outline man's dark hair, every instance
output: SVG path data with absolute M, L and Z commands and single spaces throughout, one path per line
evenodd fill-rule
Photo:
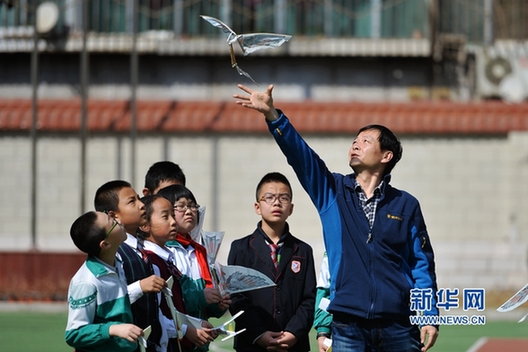
M 70 235 L 74 243 L 79 250 L 93 256 L 99 256 L 101 249 L 99 243 L 106 238 L 106 229 L 95 226 L 95 223 L 97 219 L 97 213 L 93 211 L 90 211 L 77 218 L 72 225 L 70 231 Z
M 258 202 L 261 188 L 265 184 L 273 182 L 277 182 L 282 183 L 288 186 L 290 193 L 290 195 L 293 199 L 293 193 L 291 185 L 288 179 L 282 174 L 278 172 L 270 172 L 263 176 L 256 188 L 256 199 Z
M 363 127 L 357 132 L 358 136 L 361 132 L 369 130 L 375 130 L 379 131 L 379 136 L 378 140 L 380 144 L 381 151 L 391 151 L 393 155 L 392 159 L 387 163 L 385 167 L 383 176 L 390 174 L 390 173 L 396 164 L 402 157 L 403 149 L 399 140 L 393 132 L 385 126 L 376 124 L 372 124 Z
M 96 192 L 94 200 L 94 204 L 95 210 L 103 212 L 118 211 L 119 199 L 119 192 L 121 189 L 129 187 L 132 188 L 131 184 L 129 182 L 121 180 L 113 180 L 115 181 L 110 181 L 102 185 Z
M 179 165 L 174 163 L 170 161 L 160 161 L 153 164 L 149 169 L 145 177 L 145 183 L 144 187 L 148 189 L 152 194 L 162 181 L 173 181 L 177 183 L 185 186 L 186 182 L 186 178 L 182 170 Z

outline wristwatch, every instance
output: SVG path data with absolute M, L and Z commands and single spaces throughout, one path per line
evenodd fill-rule
M 324 332 L 318 332 L 316 335 L 316 339 L 319 339 L 321 337 L 329 338 L 331 337 L 330 333 Z

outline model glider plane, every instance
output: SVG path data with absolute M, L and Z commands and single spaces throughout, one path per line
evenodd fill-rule
M 204 15 L 199 16 L 214 26 L 221 29 L 227 36 L 227 43 L 228 43 L 231 60 L 231 66 L 237 70 L 239 74 L 247 77 L 256 84 L 258 85 L 249 74 L 241 69 L 237 64 L 234 51 L 233 44 L 238 43 L 245 57 L 246 56 L 258 50 L 278 47 L 291 39 L 290 35 L 267 33 L 236 34 L 233 30 L 224 23 L 216 18 Z

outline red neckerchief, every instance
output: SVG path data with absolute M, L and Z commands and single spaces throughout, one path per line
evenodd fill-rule
M 195 249 L 198 262 L 200 268 L 201 276 L 205 281 L 207 288 L 212 288 L 214 287 L 211 276 L 209 268 L 207 261 L 207 253 L 205 247 L 196 242 L 191 238 L 189 234 L 181 235 L 183 234 L 177 233 L 176 241 L 186 248 L 190 245 Z

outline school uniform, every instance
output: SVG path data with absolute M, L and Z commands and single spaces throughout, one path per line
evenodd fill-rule
M 259 222 L 256 230 L 250 235 L 232 242 L 228 258 L 228 265 L 237 265 L 255 269 L 269 277 L 277 286 L 264 288 L 231 295 L 232 303 L 230 307 L 231 315 L 243 310 L 245 311 L 236 321 L 236 331 L 246 328 L 246 331 L 235 337 L 234 345 L 235 351 L 266 351 L 255 343 L 260 336 L 267 331 L 287 331 L 295 335 L 298 341 L 289 351 L 310 351 L 309 333 L 312 326 L 314 314 L 316 279 L 312 247 L 290 234 L 287 223 L 284 233 L 279 241 L 278 257 L 278 265 L 276 269 L 271 257 L 269 243 L 273 243 L 263 231 Z
M 148 341 L 147 352 L 155 352 L 161 337 L 161 327 L 158 314 L 158 302 L 156 293 L 143 293 L 138 281 L 144 279 L 154 274 L 152 266 L 142 248 L 142 243 L 137 240 L 137 238 L 127 233 L 127 240 L 119 246 L 118 251 L 123 261 L 123 266 L 128 286 L 128 290 L 131 302 L 133 302 L 131 306 L 134 319 L 134 324 L 143 329 L 151 325 L 151 332 Z
M 121 261 L 116 255 L 115 267 L 110 266 L 94 256 L 89 255 L 84 263 L 75 274 L 71 280 L 68 292 L 68 301 L 69 305 L 67 325 L 65 335 L 66 343 L 80 352 L 85 351 L 110 351 L 133 352 L 138 346 L 137 342 L 130 342 L 123 338 L 109 336 L 110 325 L 132 323 L 133 318 Z

